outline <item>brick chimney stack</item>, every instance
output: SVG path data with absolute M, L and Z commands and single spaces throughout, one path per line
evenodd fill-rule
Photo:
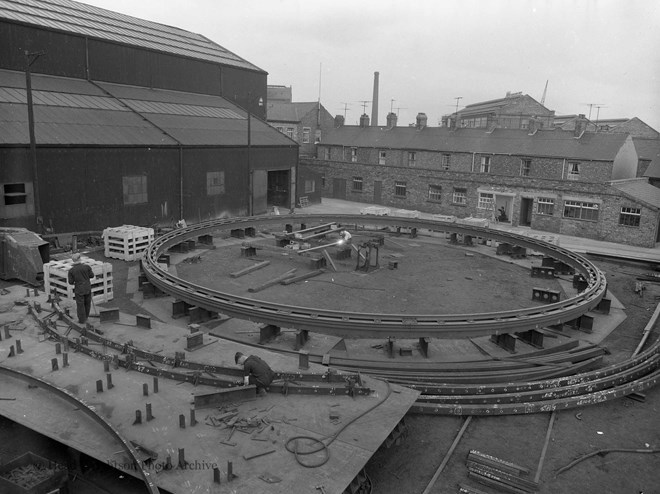
M 579 138 L 583 135 L 582 134 L 586 131 L 588 121 L 584 114 L 579 114 L 575 121 L 574 136 L 574 137 Z
M 334 127 L 336 128 L 340 128 L 344 126 L 345 122 L 345 117 L 342 115 L 336 115 L 334 119 Z
M 416 121 L 416 126 L 418 130 L 421 130 L 427 126 L 427 117 L 425 113 L 419 113 L 417 114 Z
M 360 128 L 364 128 L 369 127 L 369 116 L 365 113 L 361 115 L 360 120 Z
M 387 127 L 389 128 L 393 128 L 397 126 L 398 116 L 393 112 L 389 112 L 387 116 Z

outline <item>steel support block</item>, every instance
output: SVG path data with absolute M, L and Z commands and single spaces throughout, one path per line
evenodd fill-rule
M 196 409 L 209 408 L 228 403 L 256 398 L 256 385 L 247 385 L 238 387 L 225 389 L 209 393 L 198 394 L 194 396 L 194 408 Z

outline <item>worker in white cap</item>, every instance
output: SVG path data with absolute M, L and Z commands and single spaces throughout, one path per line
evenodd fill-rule
M 352 235 L 346 230 L 342 230 L 339 235 L 341 240 L 342 245 L 343 244 L 350 244 L 351 242 Z

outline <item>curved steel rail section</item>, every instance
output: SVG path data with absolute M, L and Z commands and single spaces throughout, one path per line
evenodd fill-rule
M 137 456 L 137 452 L 134 446 L 127 440 L 103 417 L 94 411 L 94 409 L 81 400 L 67 391 L 51 384 L 44 380 L 17 370 L 0 365 L 0 374 L 23 380 L 36 385 L 45 389 L 49 392 L 62 398 L 75 406 L 75 408 L 81 410 L 102 427 L 109 432 L 112 437 L 120 442 L 134 463 L 136 472 L 144 483 L 148 492 L 152 494 L 159 494 L 159 489 L 151 479 L 149 472 L 142 468 L 141 464 Z
M 536 329 L 576 319 L 597 305 L 607 291 L 606 280 L 602 272 L 588 260 L 568 250 L 540 240 L 512 233 L 487 228 L 440 221 L 395 217 L 352 215 L 297 215 L 289 217 L 274 216 L 223 219 L 204 222 L 163 235 L 150 244 L 142 259 L 143 269 L 148 280 L 160 290 L 193 305 L 241 319 L 350 338 L 416 337 L 463 338 Z M 382 314 L 334 311 L 266 302 L 210 289 L 172 275 L 158 265 L 158 257 L 172 246 L 192 238 L 218 231 L 284 223 L 288 221 L 325 223 L 335 221 L 346 227 L 351 225 L 392 226 L 458 233 L 507 242 L 544 253 L 569 265 L 584 276 L 588 283 L 588 288 L 578 295 L 559 302 L 531 308 L 488 313 L 452 314 Z
M 520 381 L 506 381 L 504 375 L 498 383 L 452 383 L 431 385 L 421 381 L 401 384 L 423 392 L 410 411 L 414 413 L 448 415 L 492 415 L 536 413 L 591 405 L 614 399 L 655 386 L 660 378 L 660 337 L 648 349 L 623 361 L 611 364 L 603 368 L 555 378 Z M 59 305 L 53 302 L 52 306 L 58 317 L 66 322 L 68 327 L 106 346 L 146 360 L 192 369 L 208 371 L 212 375 L 217 372 L 233 375 L 232 371 L 240 373 L 238 369 L 224 368 L 184 360 L 179 362 L 163 355 L 149 352 L 125 343 L 119 343 L 77 326 L 71 317 L 64 312 Z M 127 369 L 175 380 L 220 387 L 231 387 L 234 380 L 225 381 L 221 379 L 163 369 L 135 363 L 132 359 L 124 362 Z M 35 316 L 33 307 L 29 306 L 30 312 L 45 332 L 55 339 L 69 344 L 78 351 L 97 359 L 110 359 L 109 355 L 97 352 L 74 338 L 58 334 L 54 320 L 50 319 L 50 323 Z M 346 377 L 329 372 L 322 375 L 295 373 L 291 376 L 279 375 L 286 380 L 290 377 L 297 381 L 336 382 L 343 381 Z

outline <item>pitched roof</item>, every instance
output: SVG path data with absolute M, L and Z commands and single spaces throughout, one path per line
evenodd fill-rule
M 137 145 L 141 146 L 178 145 L 243 146 L 247 144 L 247 113 L 222 97 L 166 90 L 145 88 L 106 83 L 97 83 L 75 79 L 32 74 L 36 140 L 39 145 L 95 145 L 114 146 Z M 0 70 L 0 144 L 28 144 L 29 140 L 25 80 L 15 71 Z M 295 145 L 292 141 L 265 123 L 253 117 L 251 128 L 251 143 L 256 146 L 288 146 Z
M 660 139 L 633 138 L 633 142 L 639 158 L 642 159 L 647 159 L 651 161 L 644 175 L 645 177 L 660 178 Z
M 286 102 L 277 101 L 273 102 L 269 102 L 267 106 L 267 120 L 270 122 L 288 122 L 293 123 L 300 122 L 302 118 L 317 107 L 318 102 Z
M 660 208 L 660 189 L 648 183 L 647 178 L 636 178 L 634 179 L 630 179 L 610 182 L 612 186 L 638 201 L 645 203 L 656 208 Z
M 107 40 L 187 57 L 263 72 L 263 70 L 203 36 L 187 31 L 69 0 L 1 0 L 0 5 L 0 17 L 18 22 L 81 35 L 86 37 Z
M 462 109 L 457 112 L 459 116 L 463 117 L 467 116 L 493 112 L 498 109 L 517 104 L 521 100 L 527 100 L 537 104 L 538 106 L 544 108 L 548 113 L 552 112 L 528 95 L 520 93 L 507 93 L 506 97 L 467 105 Z
M 522 156 L 537 156 L 600 161 L 613 161 L 628 135 L 585 132 L 580 139 L 575 138 L 573 132 L 555 129 L 539 130 L 530 136 L 528 130 L 516 129 L 496 129 L 490 133 L 482 129 L 461 128 L 454 130 L 444 127 L 426 127 L 420 130 L 414 127 L 373 127 L 345 126 L 326 131 L 322 141 L 323 145 L 393 149 L 495 154 L 510 154 Z

